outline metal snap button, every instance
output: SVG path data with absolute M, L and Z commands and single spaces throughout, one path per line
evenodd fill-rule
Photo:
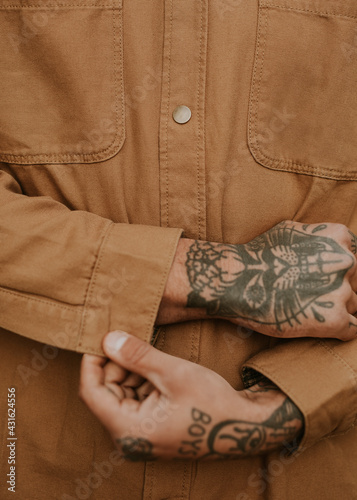
M 188 122 L 190 120 L 191 116 L 191 109 L 184 105 L 178 105 L 174 110 L 172 115 L 175 122 L 180 124 L 184 124 Z

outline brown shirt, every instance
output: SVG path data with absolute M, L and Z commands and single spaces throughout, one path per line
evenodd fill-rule
M 7 388 L 16 388 L 16 492 L 19 499 L 192 499 L 316 499 L 357 498 L 357 432 L 355 427 L 357 410 L 357 341 L 308 340 L 278 341 L 219 320 L 192 322 L 160 328 L 156 344 L 159 349 L 201 364 L 223 375 L 237 390 L 243 387 L 241 367 L 250 366 L 270 378 L 299 406 L 305 417 L 305 433 L 298 458 L 279 452 L 237 461 L 127 463 L 118 458 L 108 434 L 77 398 L 80 352 L 100 353 L 101 337 L 110 330 L 122 329 L 149 341 L 179 235 L 228 243 L 244 243 L 286 218 L 306 222 L 341 222 L 357 233 L 357 1 L 353 0 L 129 0 L 38 0 L 0 0 L 0 228 L 1 426 L 2 432 L 0 498 L 12 498 L 6 483 L 9 470 Z M 175 123 L 172 114 L 177 105 L 189 106 L 192 116 L 186 124 Z

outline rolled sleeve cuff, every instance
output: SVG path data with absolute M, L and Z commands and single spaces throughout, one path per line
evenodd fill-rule
M 149 342 L 151 338 L 155 320 L 182 230 L 140 225 L 112 224 L 109 229 L 102 243 L 94 268 L 86 296 L 77 348 L 78 352 L 89 352 L 102 354 L 101 342 L 104 335 L 109 331 L 118 330 L 125 331 Z
M 322 341 L 313 339 L 299 339 L 291 341 L 284 341 L 272 349 L 261 352 L 246 362 L 243 367 L 243 383 L 248 387 L 259 381 L 262 375 L 270 380 L 295 403 L 305 417 L 305 431 L 299 447 L 300 451 L 309 447 L 325 437 L 345 433 L 356 424 L 357 400 L 357 393 L 356 374 L 344 359 Z

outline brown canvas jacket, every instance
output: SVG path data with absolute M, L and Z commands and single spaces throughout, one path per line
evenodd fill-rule
M 106 431 L 78 399 L 80 352 L 101 353 L 101 339 L 106 332 L 121 328 L 149 342 L 179 236 L 229 243 L 245 243 L 284 219 L 315 223 L 325 221 L 343 223 L 357 234 L 357 0 L 0 0 L 0 253 L 1 459 L 0 498 L 12 498 L 8 481 L 9 466 L 7 389 L 16 389 L 16 494 L 20 500 L 76 499 L 119 500 L 208 499 L 254 500 L 259 499 L 357 499 L 357 341 L 303 339 L 278 341 L 219 320 L 190 322 L 160 328 L 155 345 L 162 350 L 214 369 L 238 389 L 243 388 L 242 367 L 250 367 L 272 379 L 298 406 L 305 416 L 305 432 L 297 457 L 281 452 L 236 461 L 127 463 L 119 457 Z M 188 106 L 193 114 L 186 124 L 177 124 L 171 115 L 178 105 Z

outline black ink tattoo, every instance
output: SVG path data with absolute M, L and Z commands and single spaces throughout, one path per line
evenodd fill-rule
M 268 419 L 261 423 L 238 420 L 233 419 L 220 422 L 210 429 L 211 418 L 208 414 L 194 408 L 191 415 L 194 423 L 188 429 L 188 434 L 196 439 L 183 440 L 177 453 L 186 458 L 214 458 L 231 459 L 253 454 L 266 453 L 282 446 L 292 449 L 297 447 L 297 442 L 302 435 L 303 425 L 303 416 L 300 411 L 290 399 L 286 398 L 280 407 L 275 410 Z M 208 448 L 209 452 L 202 455 L 201 451 Z M 288 444 L 294 440 L 294 447 Z M 196 430 L 192 432 L 194 426 Z
M 223 458 L 233 458 L 237 455 L 246 455 L 267 452 L 275 448 L 284 441 L 291 441 L 299 431 L 299 427 L 293 423 L 296 419 L 302 421 L 303 419 L 302 414 L 289 398 L 286 398 L 283 404 L 265 421 L 261 424 L 235 420 L 230 420 L 219 423 L 214 427 L 210 433 L 207 443 L 211 454 L 219 455 Z
M 207 431 L 207 427 L 211 422 L 211 418 L 208 414 L 201 411 L 195 408 L 191 409 L 191 417 L 193 422 L 188 429 L 189 439 L 182 441 L 181 446 L 178 451 L 179 454 L 185 457 L 190 458 L 194 458 L 198 455 L 201 450 L 204 443 L 204 437 Z
M 312 229 L 312 234 L 305 233 L 309 225 L 304 226 L 302 231 L 282 223 L 248 243 L 241 245 L 218 244 L 196 241 L 192 244 L 187 256 L 186 267 L 191 290 L 187 303 L 188 307 L 204 307 L 208 314 L 213 316 L 248 320 L 257 324 L 273 326 L 280 333 L 284 328 L 303 323 L 303 319 L 310 317 L 321 323 L 325 321 L 323 310 L 335 307 L 333 302 L 320 300 L 321 297 L 341 287 L 345 274 L 353 264 L 353 258 L 332 238 L 314 234 L 326 228 L 325 224 Z
M 123 458 L 127 459 L 131 461 L 145 461 L 154 460 L 155 458 L 152 452 L 153 447 L 151 442 L 146 439 L 127 436 L 125 437 L 116 439 L 117 445 L 122 454 Z
M 354 255 L 357 255 L 357 236 L 351 231 L 349 231 L 349 233 L 351 237 L 351 250 Z

